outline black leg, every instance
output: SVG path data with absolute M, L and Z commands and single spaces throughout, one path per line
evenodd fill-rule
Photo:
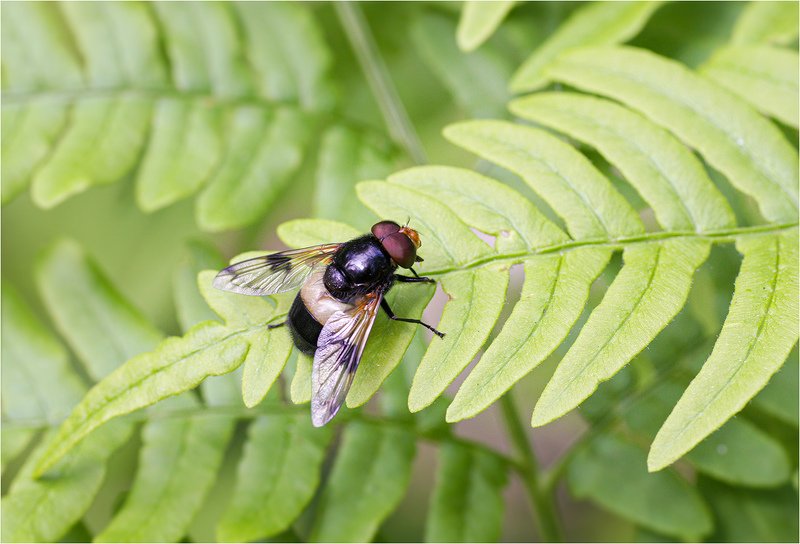
M 394 274 L 394 278 L 396 281 L 408 283 L 435 283 L 435 280 L 431 278 L 418 276 L 412 269 L 412 271 L 415 275 L 415 277 L 404 276 L 398 274 Z
M 270 324 L 266 327 L 269 329 L 273 329 L 281 327 L 285 325 L 286 323 L 286 321 L 281 322 L 276 324 Z
M 433 327 L 425 323 L 420 320 L 407 318 L 401 318 L 396 316 L 390 308 L 386 299 L 382 299 L 381 304 L 382 309 L 384 310 L 390 319 L 397 321 L 419 324 L 425 327 L 441 338 L 444 338 L 445 334 L 439 331 Z

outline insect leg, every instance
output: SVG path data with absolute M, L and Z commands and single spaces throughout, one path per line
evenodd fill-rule
M 269 329 L 273 329 L 281 327 L 285 325 L 287 321 L 283 321 L 283 322 L 272 324 L 267 325 L 268 330 Z
M 394 275 L 395 280 L 400 282 L 413 283 L 435 283 L 435 280 L 431 278 L 418 276 L 416 272 L 412 270 L 413 274 L 414 272 L 415 277 L 404 276 L 397 274 Z
M 390 319 L 397 321 L 419 324 L 425 327 L 441 338 L 442 338 L 446 335 L 433 327 L 417 319 L 403 318 L 397 317 L 390 308 L 386 299 L 382 299 L 381 303 L 381 307 L 386 313 Z

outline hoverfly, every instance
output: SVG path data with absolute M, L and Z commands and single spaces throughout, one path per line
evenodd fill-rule
M 379 307 L 383 309 L 390 319 L 422 325 L 440 337 L 445 335 L 421 320 L 396 317 L 384 297 L 396 281 L 414 283 L 434 283 L 433 279 L 419 276 L 413 269 L 413 264 L 424 260 L 415 253 L 421 244 L 418 231 L 391 221 L 381 221 L 372 226 L 370 233 L 343 243 L 327 244 L 269 254 L 233 264 L 220 272 L 213 281 L 213 287 L 241 294 L 257 296 L 275 294 L 300 288 L 285 321 L 269 327 L 288 326 L 295 346 L 304 353 L 313 356 L 311 413 L 314 426 L 322 426 L 331 420 L 340 408 L 351 385 Z M 397 266 L 410 270 L 414 276 L 396 275 Z

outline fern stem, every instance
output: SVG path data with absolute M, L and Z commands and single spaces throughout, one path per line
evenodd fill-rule
M 336 2 L 334 6 L 337 14 L 375 97 L 392 139 L 404 148 L 415 163 L 424 165 L 427 161 L 426 154 L 381 57 L 368 25 L 359 6 L 354 2 Z
M 555 494 L 546 491 L 540 483 L 540 475 L 538 462 L 532 447 L 529 442 L 526 430 L 522 423 L 510 392 L 501 397 L 500 402 L 503 416 L 513 448 L 523 468 L 520 473 L 534 512 L 541 538 L 548 542 L 563 542 L 563 535 L 557 515 L 553 498 Z
M 563 243 L 526 250 L 501 254 L 492 254 L 457 266 L 431 270 L 425 269 L 424 274 L 430 276 L 436 276 L 480 267 L 486 265 L 501 262 L 506 262 L 514 264 L 535 256 L 558 253 L 586 247 L 604 247 L 616 250 L 622 250 L 631 245 L 649 243 L 678 238 L 707 240 L 713 244 L 730 243 L 735 243 L 740 237 L 777 234 L 798 227 L 798 222 L 791 223 L 772 224 L 731 228 L 723 230 L 698 233 L 687 231 L 664 231 L 619 238 L 614 240 L 600 239 L 571 240 Z

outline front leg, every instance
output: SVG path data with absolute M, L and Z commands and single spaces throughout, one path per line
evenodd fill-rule
M 435 283 L 435 280 L 431 278 L 418 276 L 416 272 L 411 268 L 412 273 L 414 273 L 414 277 L 405 276 L 397 274 L 394 274 L 394 279 L 399 282 L 410 283 Z
M 381 300 L 381 307 L 386 313 L 390 319 L 397 321 L 419 324 L 427 328 L 435 334 L 439 336 L 440 338 L 444 338 L 445 334 L 439 331 L 433 327 L 417 319 L 403 318 L 397 317 L 393 312 L 389 306 L 385 298 Z

